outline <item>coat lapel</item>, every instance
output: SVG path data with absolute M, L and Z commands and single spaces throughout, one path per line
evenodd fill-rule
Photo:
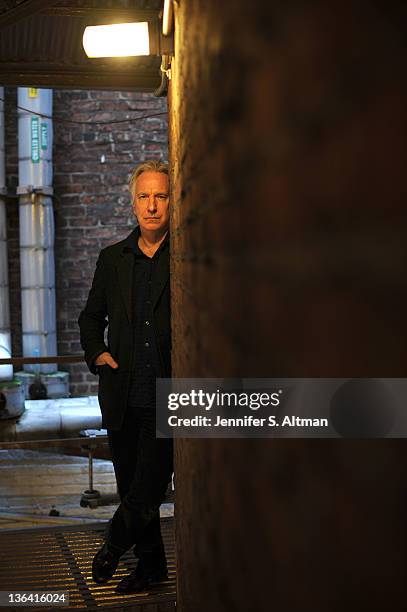
M 134 255 L 130 252 L 123 255 L 118 263 L 118 279 L 121 290 L 122 296 L 125 306 L 127 315 L 130 323 L 132 319 L 131 313 L 132 309 L 132 291 L 133 277 Z
M 157 267 L 155 271 L 156 276 L 154 280 L 152 294 L 152 305 L 153 310 L 166 284 L 169 279 L 169 250 L 167 246 L 166 251 L 162 253 L 158 262 Z
M 125 242 L 121 253 L 117 261 L 117 265 L 118 281 L 120 288 L 127 315 L 130 323 L 132 322 L 132 300 L 133 282 L 134 260 L 133 250 L 130 245 L 138 238 L 137 227 L 128 237 Z

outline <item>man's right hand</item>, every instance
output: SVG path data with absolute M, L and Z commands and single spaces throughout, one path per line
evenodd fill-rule
M 116 369 L 119 367 L 117 363 L 109 352 L 102 352 L 96 359 L 94 363 L 97 366 L 109 365 L 111 368 Z

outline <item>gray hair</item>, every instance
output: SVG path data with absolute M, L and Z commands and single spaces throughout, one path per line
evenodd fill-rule
M 144 172 L 154 172 L 163 173 L 167 175 L 169 174 L 168 164 L 156 159 L 152 159 L 143 162 L 137 165 L 132 172 L 129 182 L 129 189 L 133 197 L 134 197 L 135 184 L 138 177 Z

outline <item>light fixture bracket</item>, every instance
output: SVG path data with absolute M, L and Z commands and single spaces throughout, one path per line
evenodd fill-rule
M 165 36 L 163 35 L 162 24 L 163 23 L 161 18 L 149 22 L 148 26 L 149 26 L 150 54 L 155 55 L 161 56 L 165 55 L 172 56 L 174 55 L 174 37 L 172 32 L 170 35 Z

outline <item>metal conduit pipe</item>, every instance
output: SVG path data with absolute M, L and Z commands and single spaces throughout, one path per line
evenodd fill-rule
M 49 440 L 64 439 L 69 443 L 69 439 L 78 437 L 81 431 L 89 429 L 96 430 L 102 428 L 102 420 L 99 405 L 95 396 L 80 398 L 62 398 L 58 400 L 26 400 L 26 410 L 18 421 L 12 420 L 4 421 L 0 427 L 0 446 L 4 443 L 41 441 L 41 446 L 46 447 Z
M 9 302 L 8 264 L 7 243 L 6 212 L 6 207 L 5 198 L 6 192 L 5 169 L 5 148 L 4 125 L 4 88 L 0 86 L 0 358 L 6 358 L 11 356 L 10 309 Z M 0 385 L 5 381 L 11 381 L 13 378 L 13 365 L 0 365 Z
M 4 121 L 4 88 L 0 86 L 0 211 L 0 358 L 11 358 L 11 340 L 8 271 L 7 235 L 6 222 L 6 207 L 5 154 Z M 19 417 L 24 411 L 24 389 L 20 382 L 13 377 L 13 365 L 3 364 L 0 368 L 0 421 L 7 419 Z
M 52 90 L 48 89 L 18 88 L 18 124 L 19 184 L 17 191 L 19 198 L 22 327 L 23 356 L 44 356 L 57 354 L 56 327 L 54 241 L 54 221 L 52 197 L 52 119 L 43 116 L 52 116 Z M 24 364 L 25 372 L 38 372 L 39 367 L 42 375 L 57 372 L 57 364 Z M 28 111 L 34 111 L 37 115 Z

